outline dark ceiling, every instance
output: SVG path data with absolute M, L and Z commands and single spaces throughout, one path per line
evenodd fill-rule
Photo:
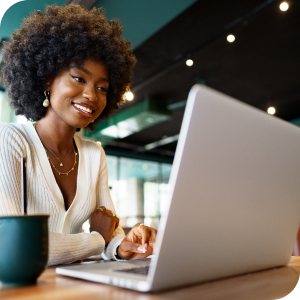
M 200 82 L 231 96 L 263 110 L 272 105 L 276 108 L 276 116 L 289 121 L 300 118 L 300 88 L 298 72 L 300 65 L 299 55 L 300 51 L 300 0 L 287 1 L 290 7 L 286 12 L 282 12 L 279 8 L 281 1 L 273 0 L 212 0 L 208 1 L 198 0 L 174 19 L 137 47 L 134 52 L 138 60 L 134 73 L 133 83 L 131 88 L 135 95 L 134 101 L 128 103 L 121 109 L 124 110 L 148 97 L 155 98 L 168 104 L 177 103 L 187 99 L 189 90 L 195 83 Z M 161 161 L 172 161 L 176 147 L 176 141 L 147 151 L 143 147 L 148 144 L 179 133 L 184 112 L 184 105 L 180 108 L 172 111 L 172 118 L 122 139 L 110 140 L 103 144 L 107 154 L 112 154 Z M 149 17 L 155 22 L 155 9 L 144 15 L 145 23 L 149 25 Z M 235 35 L 236 39 L 233 43 L 227 43 L 226 36 L 231 33 Z M 171 5 L 157 6 L 159 16 Z M 185 61 L 191 56 L 195 64 L 191 67 L 187 67 Z M 37 0 L 18 3 L 19 6 L 32 3 L 37 5 Z M 111 4 L 102 0 L 98 4 L 100 5 Z M 135 16 L 129 6 L 129 16 Z M 50 5 L 54 0 L 47 0 Z M 80 0 L 82 4 L 86 0 Z
M 300 88 L 299 79 L 300 61 L 299 57 L 300 49 L 300 1 L 288 1 L 290 8 L 284 13 L 278 8 L 281 1 L 245 0 L 217 0 L 205 1 L 199 0 L 166 26 L 133 51 L 139 61 L 135 68 L 132 90 L 135 95 L 134 103 L 128 103 L 123 109 L 138 102 L 149 96 L 173 103 L 185 100 L 192 85 L 200 81 L 213 88 L 263 110 L 272 105 L 276 107 L 276 116 L 289 121 L 300 117 Z M 172 136 L 179 133 L 183 115 L 184 108 L 173 111 L 172 119 L 159 124 L 119 140 L 121 148 L 136 152 L 137 147 L 159 140 L 166 136 Z M 163 150 L 174 152 L 176 148 L 176 141 L 167 145 L 155 149 L 146 153 L 157 155 L 167 155 Z M 188 54 L 192 54 L 194 63 L 193 67 L 187 67 L 185 63 Z M 235 42 L 229 44 L 226 39 L 228 33 L 233 33 L 236 38 Z M 116 141 L 106 147 L 109 152 L 119 147 Z

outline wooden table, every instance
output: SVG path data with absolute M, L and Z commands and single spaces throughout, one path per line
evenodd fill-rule
M 292 291 L 298 282 L 300 271 L 300 257 L 292 257 L 290 262 L 287 266 L 225 279 L 171 290 L 153 294 L 136 292 L 120 288 L 79 280 L 57 275 L 54 268 L 47 268 L 39 278 L 37 285 L 24 287 L 5 287 L 0 285 L 0 300 L 22 299 L 35 300 L 53 299 L 66 300 L 66 299 L 75 300 L 113 299 L 124 300 L 157 300 L 178 299 L 187 300 L 191 299 L 212 300 L 222 300 L 226 299 L 235 300 L 240 299 L 244 300 L 277 299 L 284 297 Z

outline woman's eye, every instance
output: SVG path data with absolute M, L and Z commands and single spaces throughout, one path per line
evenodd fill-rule
M 102 87 L 98 87 L 98 91 L 99 90 L 106 93 L 108 92 L 108 88 Z
M 70 76 L 74 79 L 79 82 L 84 82 L 84 79 L 82 77 L 78 77 L 70 74 Z

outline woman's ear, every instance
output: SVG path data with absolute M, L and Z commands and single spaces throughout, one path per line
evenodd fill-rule
M 48 80 L 46 83 L 45 90 L 48 92 L 50 92 L 50 88 L 53 81 L 52 79 Z
M 45 90 L 48 92 L 50 92 L 50 84 L 48 81 L 46 84 Z

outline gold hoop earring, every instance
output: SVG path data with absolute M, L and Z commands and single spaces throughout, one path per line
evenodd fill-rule
M 45 92 L 44 90 L 44 94 L 46 98 L 43 102 L 43 106 L 45 107 L 49 107 L 50 103 L 48 98 L 50 94 L 48 91 L 48 95 L 46 90 Z

